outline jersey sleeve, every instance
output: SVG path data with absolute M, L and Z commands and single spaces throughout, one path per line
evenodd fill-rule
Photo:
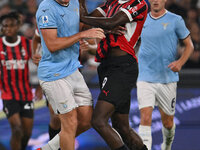
M 101 14 L 105 17 L 108 11 L 109 5 L 111 4 L 111 0 L 107 0 L 105 3 L 96 8 Z
M 178 16 L 178 20 L 177 18 L 176 22 L 175 26 L 176 24 L 176 26 L 175 30 L 177 31 L 175 31 L 179 39 L 185 39 L 190 33 L 190 32 L 187 28 L 183 19 L 181 16 Z
M 144 0 L 140 2 L 139 0 L 138 0 L 136 4 L 136 1 L 132 1 L 134 2 L 132 3 L 127 7 L 125 8 L 121 8 L 121 12 L 122 10 L 128 17 L 130 21 L 130 22 L 138 20 L 142 20 L 146 17 L 145 16 L 144 12 L 147 11 L 148 8 L 146 2 Z
M 37 22 L 38 28 L 57 28 L 57 24 L 56 19 L 55 12 L 53 8 L 53 6 L 51 9 L 47 7 L 42 7 L 41 9 L 40 7 L 36 15 Z

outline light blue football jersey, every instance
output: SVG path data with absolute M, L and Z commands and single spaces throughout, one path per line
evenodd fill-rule
M 151 17 L 150 13 L 148 15 L 144 25 L 143 28 L 141 35 L 141 45 L 139 49 L 138 59 L 139 69 L 138 81 L 144 81 L 156 83 L 164 83 L 177 82 L 179 79 L 178 73 L 173 72 L 168 66 L 169 64 L 177 59 L 177 46 L 180 38 L 181 39 L 185 39 L 190 33 L 186 27 L 184 21 L 181 16 L 175 14 L 168 11 L 165 14 L 159 18 L 156 19 Z
M 41 34 L 41 33 L 40 29 L 45 28 L 56 28 L 57 30 L 57 36 L 60 37 L 68 37 L 73 35 L 79 32 L 79 25 L 80 21 L 79 12 L 79 4 L 78 0 L 70 0 L 69 4 L 67 7 L 61 5 L 54 0 L 45 0 L 40 3 L 40 4 L 38 9 L 36 15 L 37 24 L 41 38 L 42 50 L 42 58 L 39 64 L 38 69 L 38 76 L 40 80 L 47 81 L 53 81 L 67 76 L 71 74 L 75 71 L 81 66 L 79 60 L 78 61 L 79 53 L 79 43 L 76 43 L 70 47 L 63 49 L 53 53 L 50 52 L 47 47 Z

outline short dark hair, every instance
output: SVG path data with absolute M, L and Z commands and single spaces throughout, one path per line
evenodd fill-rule
M 7 18 L 11 19 L 15 19 L 19 25 L 20 23 L 19 13 L 15 11 L 14 11 L 12 12 L 11 12 L 0 17 L 0 24 L 2 24 L 3 20 L 7 19 Z

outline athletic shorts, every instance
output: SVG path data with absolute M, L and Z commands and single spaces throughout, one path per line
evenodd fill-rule
M 20 100 L 22 101 L 12 100 L 3 100 L 3 110 L 7 117 L 8 118 L 9 118 L 16 113 L 20 113 L 18 114 L 22 117 L 30 118 L 33 118 L 34 114 L 34 106 L 32 101 L 24 101 Z
M 158 106 L 159 107 L 168 115 L 174 115 L 175 113 L 176 96 L 177 86 L 177 82 L 170 83 L 166 84 L 156 83 L 151 83 L 142 81 L 138 81 L 137 84 L 137 93 L 139 109 L 150 106 L 154 108 L 154 106 Z
M 56 114 L 64 114 L 69 112 L 77 107 L 82 106 L 91 106 L 93 105 L 92 96 L 85 82 L 81 73 L 77 70 L 72 74 L 64 78 L 53 81 L 48 82 L 44 81 L 39 81 L 44 93 L 45 94 L 48 101 L 51 105 L 53 109 Z
M 110 57 L 101 61 L 101 63 L 98 68 L 99 83 L 100 89 L 100 93 L 98 99 L 99 100 L 107 101 L 115 106 L 115 111 L 122 114 L 128 114 L 130 109 L 131 89 L 135 86 L 137 77 L 138 75 L 138 65 L 136 60 L 131 55 L 127 54 L 128 55 L 120 56 Z

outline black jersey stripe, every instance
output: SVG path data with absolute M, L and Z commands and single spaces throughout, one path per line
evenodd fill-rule
M 20 100 L 22 100 L 22 94 L 19 87 L 19 82 L 18 69 L 14 69 L 15 71 L 15 76 L 14 74 L 15 78 L 15 84 L 17 85 L 15 85 L 20 97 Z M 16 53 L 16 47 L 11 47 L 13 59 L 16 60 L 17 60 Z
M 110 41 L 111 43 L 110 39 L 110 35 L 109 35 L 107 36 L 106 37 L 106 42 L 107 46 L 107 50 L 108 52 L 111 48 Z M 105 55 L 106 55 L 106 54 L 105 53 Z
M 137 11 L 137 13 L 133 13 L 132 16 L 134 18 L 141 14 L 142 12 L 146 11 L 147 8 L 145 4 L 144 6 Z M 143 20 L 144 18 L 144 17 L 140 19 L 136 19 L 139 20 Z
M 118 38 L 118 35 L 114 34 L 113 34 L 115 42 L 117 42 Z
M 110 7 L 112 9 L 109 9 L 107 15 L 105 16 L 110 17 L 111 17 L 112 14 L 113 16 L 113 7 L 116 5 L 117 7 L 116 3 L 117 5 L 118 1 L 114 2 Z M 110 14 L 111 12 L 111 16 Z
M 139 0 L 136 0 L 129 6 L 133 7 L 139 4 L 140 3 Z
M 30 44 L 28 39 L 26 39 L 26 44 L 27 48 L 28 56 L 31 56 L 31 54 L 30 51 L 31 53 L 30 48 Z
M 101 52 L 104 56 L 106 53 L 106 51 L 103 46 L 104 46 L 104 41 L 101 41 L 100 44 Z

